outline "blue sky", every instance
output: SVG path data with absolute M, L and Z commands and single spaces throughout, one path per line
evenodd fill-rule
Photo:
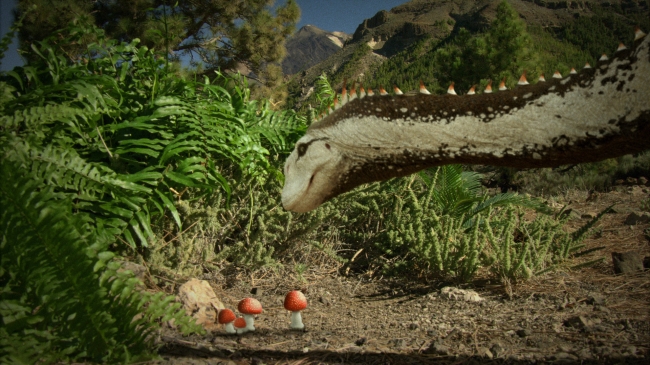
M 327 31 L 341 31 L 352 34 L 363 20 L 371 17 L 381 10 L 389 10 L 394 7 L 409 1 L 407 0 L 296 0 L 302 11 L 302 15 L 297 27 L 298 29 L 305 25 L 310 24 Z
M 389 10 L 398 5 L 408 2 L 408 0 L 296 0 L 301 9 L 302 15 L 296 29 L 309 24 L 328 31 L 341 31 L 352 34 L 363 20 L 371 17 L 381 10 Z M 12 12 L 17 0 L 0 0 L 0 36 L 4 36 L 12 23 Z M 10 70 L 15 66 L 23 64 L 16 50 L 17 45 L 15 40 L 0 65 L 0 71 Z

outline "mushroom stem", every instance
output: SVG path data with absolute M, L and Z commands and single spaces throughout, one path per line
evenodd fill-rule
M 243 317 L 246 322 L 246 327 L 244 328 L 248 331 L 255 331 L 254 322 L 254 315 L 247 314 L 243 314 Z
M 225 328 L 226 333 L 231 334 L 235 334 L 236 332 L 236 331 L 233 325 L 234 321 L 233 322 L 227 323 L 226 323 L 224 328 Z
M 302 323 L 301 312 L 299 311 L 295 311 L 291 312 L 291 321 L 290 328 L 295 329 L 304 329 L 304 324 Z

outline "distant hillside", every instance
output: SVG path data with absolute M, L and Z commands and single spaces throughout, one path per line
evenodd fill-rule
M 381 11 L 371 18 L 363 21 L 345 46 L 331 56 L 300 74 L 294 75 L 288 84 L 289 94 L 287 104 L 300 109 L 313 102 L 307 99 L 316 78 L 323 73 L 327 74 L 334 87 L 340 89 L 343 79 L 371 82 L 373 87 L 380 82 L 387 86 L 395 83 L 408 88 L 420 78 L 431 79 L 431 75 L 423 77 L 418 74 L 425 63 L 430 67 L 445 67 L 430 63 L 430 55 L 439 48 L 453 42 L 462 27 L 474 34 L 485 32 L 495 18 L 497 6 L 502 0 L 413 0 L 388 11 Z M 554 0 L 508 0 L 511 5 L 528 27 L 543 60 L 552 63 L 553 58 L 573 62 L 579 59 L 582 63 L 604 52 L 611 52 L 620 41 L 627 41 L 632 35 L 632 26 L 638 25 L 650 32 L 649 0 L 585 0 L 578 2 Z M 403 80 L 409 80 L 406 86 Z
M 287 54 L 282 63 L 282 68 L 285 75 L 290 75 L 307 69 L 326 59 L 341 49 L 346 41 L 351 37 L 347 34 L 342 32 L 328 32 L 311 25 L 306 25 L 288 39 L 286 44 Z

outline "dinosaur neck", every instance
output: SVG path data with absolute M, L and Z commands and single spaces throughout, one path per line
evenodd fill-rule
M 316 138 L 327 138 L 344 153 L 349 172 L 355 172 L 347 179 L 352 185 L 406 175 L 433 166 L 455 163 L 495 165 L 517 167 L 546 167 L 602 160 L 648 149 L 650 145 L 650 62 L 648 54 L 648 36 L 635 49 L 618 52 L 616 57 L 570 77 L 519 87 L 513 90 L 488 94 L 459 96 L 449 95 L 406 95 L 372 96 L 354 99 L 319 122 L 311 126 L 308 133 Z
M 438 96 L 425 94 L 370 96 L 353 99 L 318 122 L 313 124 L 299 141 L 285 164 L 285 185 L 281 196 L 286 209 L 302 212 L 314 209 L 324 202 L 361 184 L 407 175 L 429 167 L 447 164 L 480 164 L 526 168 L 555 166 L 601 160 L 650 149 L 650 36 L 640 35 L 631 50 L 618 51 L 611 59 L 568 77 L 518 87 L 513 90 L 462 96 L 450 95 Z

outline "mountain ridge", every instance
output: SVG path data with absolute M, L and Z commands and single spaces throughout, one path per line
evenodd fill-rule
M 282 63 L 282 70 L 285 75 L 291 75 L 309 68 L 318 63 L 324 60 L 341 49 L 350 37 L 347 33 L 335 31 L 333 32 L 326 31 L 312 25 L 306 25 L 301 28 L 288 39 L 286 43 L 287 55 Z

